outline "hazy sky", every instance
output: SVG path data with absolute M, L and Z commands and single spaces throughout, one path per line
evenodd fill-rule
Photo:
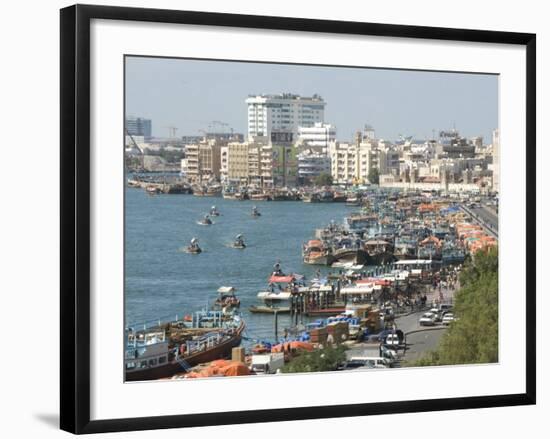
M 177 135 L 198 135 L 200 129 L 207 130 L 212 120 L 225 122 L 237 132 L 247 133 L 247 107 L 244 101 L 248 95 L 287 92 L 310 96 L 316 92 L 326 100 L 325 121 L 336 125 L 338 140 L 350 140 L 353 133 L 367 123 L 374 127 L 377 137 L 396 141 L 400 134 L 423 138 L 432 137 L 432 130 L 448 129 L 454 126 L 466 137 L 483 135 L 485 142 L 490 143 L 492 130 L 498 126 L 498 76 L 487 75 L 353 68 L 269 64 L 132 57 L 126 59 L 126 113 L 152 119 L 153 136 L 167 137 L 169 133 L 167 126 L 177 126 Z

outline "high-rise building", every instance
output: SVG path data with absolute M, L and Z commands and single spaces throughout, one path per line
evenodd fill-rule
M 132 116 L 127 116 L 125 120 L 126 125 L 126 129 L 129 134 L 133 136 L 142 136 L 147 139 L 152 137 L 152 123 L 150 119 L 140 117 Z
M 321 96 L 315 95 L 308 97 L 287 93 L 272 95 L 250 95 L 246 100 L 248 108 L 248 139 L 255 137 L 267 137 L 268 141 L 292 143 L 297 140 L 299 127 L 312 127 L 317 123 L 322 123 L 324 119 L 324 113 L 325 103 Z

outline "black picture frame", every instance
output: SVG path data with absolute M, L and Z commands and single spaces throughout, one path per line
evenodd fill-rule
M 317 418 L 359 416 L 394 413 L 417 412 L 535 404 L 536 398 L 536 185 L 536 34 L 352 22 L 167 10 L 80 5 L 74 5 L 61 10 L 60 31 L 61 145 L 61 240 L 60 305 L 61 309 L 60 390 L 60 428 L 76 434 L 152 429 L 312 419 Z M 526 143 L 527 147 L 526 240 L 526 366 L 526 392 L 517 394 L 360 404 L 181 415 L 122 419 L 90 420 L 90 153 L 90 23 L 92 19 L 119 20 L 248 28 L 378 36 L 520 45 L 526 47 Z

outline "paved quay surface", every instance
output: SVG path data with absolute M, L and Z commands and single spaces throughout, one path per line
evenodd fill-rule
M 412 333 L 407 336 L 407 349 L 403 359 L 409 362 L 414 362 L 428 352 L 436 349 L 440 340 L 448 327 L 442 325 Z
M 495 211 L 484 206 L 472 208 L 467 207 L 462 205 L 462 209 L 471 216 L 472 216 L 474 220 L 484 227 L 486 231 L 498 238 L 498 216 Z
M 439 322 L 434 326 L 420 326 L 419 321 L 420 317 L 431 308 L 432 301 L 442 298 L 442 303 L 452 303 L 455 290 L 460 287 L 458 286 L 454 289 L 442 288 L 440 293 L 439 288 L 431 288 L 427 295 L 427 307 L 421 310 L 414 310 L 409 313 L 400 315 L 395 318 L 396 327 L 405 333 L 406 337 L 406 344 L 405 349 L 398 349 L 399 360 L 395 364 L 396 367 L 401 367 L 401 361 L 413 362 L 420 358 L 426 353 L 436 349 L 441 338 L 448 327 Z M 372 343 L 362 342 L 351 345 L 346 354 L 348 360 L 353 357 L 370 356 L 378 356 L 378 343 Z

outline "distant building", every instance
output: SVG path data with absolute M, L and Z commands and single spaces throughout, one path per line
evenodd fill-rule
M 132 135 L 133 136 L 126 135 L 125 138 L 125 146 L 126 148 L 131 147 L 135 147 L 136 143 L 139 146 L 144 144 L 145 140 L 144 136 Z
M 142 136 L 146 139 L 152 138 L 152 123 L 150 119 L 140 117 L 132 116 L 127 116 L 125 120 L 127 132 L 133 136 Z
M 317 123 L 323 123 L 325 103 L 321 96 L 304 97 L 294 94 L 284 93 L 271 95 L 250 95 L 246 100 L 248 108 L 248 139 L 258 136 L 264 136 L 275 143 L 286 142 L 291 143 L 297 140 L 299 127 L 312 127 Z M 274 133 L 284 137 L 273 138 Z
M 222 145 L 214 140 L 210 140 L 201 143 L 188 145 L 186 147 L 186 161 L 182 163 L 182 173 L 185 174 L 189 181 L 198 183 L 204 181 L 220 179 L 221 163 L 221 151 Z
M 244 142 L 244 135 L 240 133 L 235 133 L 232 131 L 208 131 L 204 133 L 203 138 L 207 140 L 216 140 L 222 142 Z
M 476 146 L 469 140 L 461 136 L 457 130 L 453 129 L 448 131 L 440 131 L 439 136 L 439 141 L 436 147 L 436 154 L 440 157 L 458 158 L 459 157 L 474 157 Z
M 183 135 L 185 136 L 181 136 L 181 140 L 182 144 L 186 145 L 188 144 L 199 143 L 203 138 L 203 136 L 193 135 Z
M 231 142 L 226 146 L 222 147 L 221 152 L 221 169 L 222 181 L 223 181 L 233 184 L 248 183 L 250 177 L 249 162 L 248 158 L 250 145 L 247 143 Z
M 334 184 L 361 184 L 369 182 L 368 176 L 372 169 L 379 169 L 379 153 L 376 142 L 365 142 L 361 141 L 362 137 L 361 133 L 358 133 L 355 143 L 338 143 L 332 144 L 329 153 L 331 161 L 331 173 Z
M 293 187 L 297 185 L 297 172 L 298 168 L 297 149 L 294 145 L 286 145 L 272 145 L 272 162 L 273 182 L 274 186 L 283 187 Z
M 375 134 L 375 130 L 371 125 L 367 124 L 365 124 L 362 135 L 362 139 L 365 140 L 375 140 L 376 138 Z
M 378 151 L 378 170 L 380 174 L 387 174 L 398 173 L 399 169 L 400 159 L 399 152 L 396 148 L 391 145 L 379 142 Z
M 331 174 L 331 159 L 327 154 L 314 151 L 315 150 L 308 149 L 298 154 L 298 181 L 302 184 L 311 184 L 316 177 L 322 174 Z
M 495 129 L 493 132 L 492 141 L 492 149 L 493 153 L 492 162 L 493 175 L 492 180 L 492 188 L 494 192 L 499 192 L 500 188 L 500 138 L 499 129 Z
M 313 126 L 309 127 L 301 126 L 298 127 L 298 142 L 300 145 L 309 149 L 314 149 L 320 152 L 326 152 L 331 142 L 336 141 L 336 127 L 332 125 L 319 122 L 316 122 Z

